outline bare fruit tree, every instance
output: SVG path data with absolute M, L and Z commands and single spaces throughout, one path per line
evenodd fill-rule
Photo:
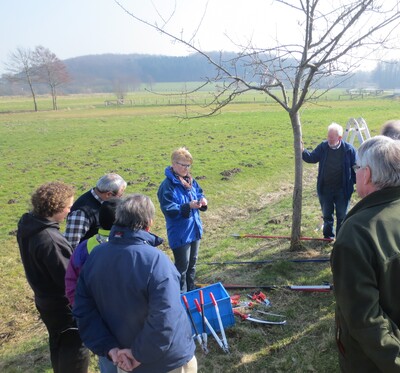
M 157 20 L 146 20 L 131 12 L 118 1 L 113 0 L 136 21 L 143 23 L 204 57 L 205 61 L 214 66 L 216 74 L 205 79 L 204 85 L 218 85 L 206 115 L 211 115 L 218 112 L 240 95 L 249 91 L 259 91 L 272 98 L 288 113 L 293 131 L 295 162 L 295 175 L 293 197 L 293 210 L 291 232 L 291 248 L 295 250 L 300 248 L 303 182 L 302 149 L 302 128 L 300 110 L 308 102 L 314 102 L 324 93 L 335 87 L 349 77 L 366 57 L 372 56 L 374 52 L 388 48 L 400 19 L 399 0 L 340 0 L 331 2 L 319 0 L 275 0 L 273 6 L 286 7 L 288 12 L 295 14 L 298 26 L 292 42 L 279 43 L 278 39 L 271 45 L 261 48 L 253 44 L 251 40 L 245 44 L 234 43 L 238 50 L 235 57 L 226 59 L 221 51 L 220 58 L 215 58 L 212 53 L 203 51 L 196 39 L 196 35 L 206 14 L 205 13 L 196 28 L 186 33 L 169 31 L 173 25 L 175 8 L 171 12 L 170 16 L 161 16 L 159 11 Z
M 6 78 L 10 83 L 16 82 L 26 84 L 28 85 L 32 96 L 35 111 L 39 110 L 38 109 L 36 99 L 36 95 L 34 87 L 34 83 L 37 79 L 37 70 L 32 57 L 33 52 L 29 49 L 25 49 L 20 47 L 10 54 L 9 61 L 5 64 L 6 72 Z
M 37 46 L 33 53 L 33 58 L 37 69 L 38 79 L 49 86 L 52 98 L 53 111 L 58 109 L 57 102 L 57 88 L 66 83 L 70 80 L 65 64 L 52 52 L 49 49 L 42 46 Z

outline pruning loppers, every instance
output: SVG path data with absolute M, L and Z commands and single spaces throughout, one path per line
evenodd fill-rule
M 205 320 L 204 305 L 204 298 L 203 291 L 201 290 L 199 290 L 200 302 L 201 309 L 202 323 L 202 343 L 204 352 L 206 349 L 208 352 L 207 345 L 207 340 L 208 336 L 207 336 Z
M 209 322 L 207 318 L 207 317 L 204 316 L 205 323 L 217 342 L 219 346 L 223 349 L 224 352 L 229 353 L 229 350 L 226 349 L 223 342 L 218 336 L 214 329 Z M 194 300 L 197 309 L 201 316 L 203 317 L 203 313 L 201 311 L 201 307 L 197 299 Z
M 182 298 L 186 308 L 186 310 L 192 325 L 195 332 L 195 336 L 200 346 L 205 354 L 209 353 L 207 348 L 202 342 L 201 335 L 198 333 L 197 328 L 192 316 L 187 299 L 185 295 L 183 295 Z
M 228 352 L 229 354 L 229 349 L 227 339 L 225 333 L 224 328 L 221 317 L 218 304 L 212 292 L 210 292 L 209 295 L 212 302 L 215 308 L 219 325 L 221 331 L 222 339 L 223 344 L 225 348 L 225 352 Z
M 238 316 L 243 320 L 245 320 L 257 323 L 272 325 L 284 325 L 286 324 L 286 320 L 276 321 L 258 319 L 254 317 L 253 318 L 251 314 L 246 314 L 241 312 L 237 309 L 233 308 L 233 313 Z M 284 317 L 281 315 L 279 315 L 265 312 L 261 311 L 257 311 L 257 312 L 277 317 Z
M 251 299 L 259 303 L 263 304 L 268 307 L 272 304 L 271 303 L 267 297 L 263 292 L 259 291 L 246 295 Z

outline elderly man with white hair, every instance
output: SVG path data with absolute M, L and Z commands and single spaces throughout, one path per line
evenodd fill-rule
M 352 168 L 356 160 L 356 150 L 352 145 L 342 140 L 343 132 L 343 127 L 336 123 L 332 123 L 328 128 L 327 139 L 321 143 L 311 152 L 307 149 L 303 149 L 302 156 L 303 160 L 308 163 L 319 163 L 317 182 L 317 191 L 321 207 L 324 225 L 323 226 L 323 232 L 324 238 L 330 239 L 334 239 L 335 235 L 334 230 L 334 213 L 336 209 L 336 237 L 346 215 L 350 202 L 351 196 L 354 190 L 355 178 L 355 174 Z
M 359 147 L 356 168 L 356 187 L 358 195 L 362 198 L 348 213 L 333 248 L 331 260 L 336 301 L 336 336 L 339 352 L 340 367 L 342 372 L 400 372 L 400 206 L 400 142 L 385 136 L 377 136 L 366 141 Z

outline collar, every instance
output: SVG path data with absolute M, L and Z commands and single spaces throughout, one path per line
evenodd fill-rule
M 94 198 L 102 204 L 104 201 L 96 194 L 95 189 L 96 188 L 92 188 L 91 190 L 91 194 L 92 194 Z
M 148 244 L 155 247 L 163 243 L 164 240 L 160 237 L 159 237 L 152 233 L 142 230 L 135 231 L 127 227 L 117 226 L 119 225 L 114 225 L 111 230 L 109 238 L 109 241 L 118 242 L 129 242 L 129 244 Z M 131 241 L 139 241 L 137 243 Z
M 329 142 L 328 144 L 329 148 L 333 150 L 336 150 L 340 148 L 342 143 L 341 139 L 338 144 L 334 146 L 333 147 L 329 145 Z

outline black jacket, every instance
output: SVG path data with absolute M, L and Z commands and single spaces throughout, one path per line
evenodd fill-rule
M 90 223 L 90 227 L 86 234 L 81 238 L 80 242 L 84 241 L 84 240 L 88 239 L 98 233 L 98 230 L 100 226 L 99 219 L 99 212 L 101 204 L 92 194 L 91 189 L 79 197 L 75 202 L 71 208 L 71 212 L 78 210 L 82 210 L 87 217 Z
M 69 243 L 59 231 L 59 224 L 40 217 L 35 216 L 31 213 L 26 213 L 21 218 L 18 224 L 17 239 L 23 264 L 28 282 L 34 292 L 36 304 L 41 308 L 47 309 L 52 308 L 57 308 L 63 305 L 67 305 L 68 301 L 65 295 L 65 283 L 64 279 L 67 266 L 72 253 L 72 249 Z

